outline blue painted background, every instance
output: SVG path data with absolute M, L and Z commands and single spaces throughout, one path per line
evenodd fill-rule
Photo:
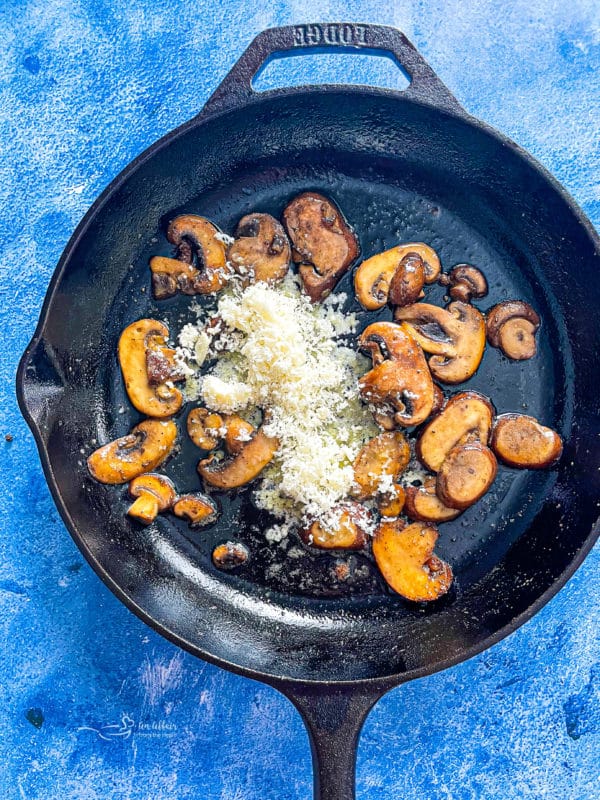
M 12 386 L 18 358 L 32 334 L 50 274 L 75 225 L 101 189 L 142 149 L 196 112 L 255 33 L 268 25 L 328 19 L 353 19 L 395 24 L 405 31 L 468 110 L 495 125 L 531 151 L 565 184 L 596 225 L 600 226 L 600 4 L 595 0 L 509 0 L 503 3 L 480 0 L 323 0 L 317 2 L 178 0 L 4 0 L 0 4 L 0 274 L 2 486 L 0 502 L 0 797 L 7 800 L 184 800 L 294 800 L 311 796 L 308 743 L 299 719 L 287 701 L 272 690 L 201 663 L 162 640 L 121 606 L 84 563 L 59 519 L 44 482 L 31 436 L 19 415 Z M 598 547 L 563 591 L 537 617 L 504 642 L 464 665 L 392 691 L 373 711 L 363 731 L 358 761 L 358 796 L 361 800 L 514 799 L 593 800 L 600 797 L 600 656 L 598 575 L 600 554 Z M 346 59 L 337 71 L 333 63 L 279 62 L 262 81 L 316 79 L 388 82 L 398 80 L 386 60 Z

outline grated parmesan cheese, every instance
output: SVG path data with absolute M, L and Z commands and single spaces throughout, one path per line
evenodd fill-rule
M 271 531 L 268 538 L 277 541 L 292 524 L 323 517 L 338 503 L 347 497 L 353 483 L 353 463 L 361 446 L 378 432 L 370 414 L 359 398 L 357 378 L 369 368 L 367 360 L 339 339 L 356 331 L 357 319 L 340 311 L 345 296 L 330 296 L 323 305 L 313 306 L 300 290 L 296 278 L 290 278 L 275 289 L 261 282 L 243 289 L 235 285 L 219 299 L 216 313 L 224 326 L 218 337 L 227 341 L 227 351 L 217 353 L 218 359 L 207 375 L 188 381 L 188 396 L 200 397 L 209 409 L 222 413 L 250 412 L 257 408 L 270 412 L 264 426 L 266 435 L 277 437 L 280 445 L 273 461 L 263 470 L 254 498 L 257 505 L 282 519 L 282 526 Z M 205 324 L 199 318 L 197 326 L 185 326 L 179 339 L 181 348 L 193 350 L 190 327 L 199 335 Z
M 227 413 L 233 413 L 242 410 L 247 407 L 253 396 L 251 387 L 243 382 L 234 380 L 228 381 L 224 381 L 215 374 L 204 377 L 201 383 L 201 390 L 204 401 L 209 409 Z
M 214 234 L 214 238 L 224 244 L 228 246 L 234 243 L 235 239 L 229 235 L 220 231 Z
M 420 463 L 417 459 L 413 459 L 405 470 L 402 475 L 402 483 L 404 486 L 408 486 L 419 481 L 422 485 L 431 475 Z

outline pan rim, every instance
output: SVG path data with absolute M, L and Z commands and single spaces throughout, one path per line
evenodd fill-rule
M 560 591 L 581 565 L 600 535 L 600 516 L 572 560 L 548 588 L 522 612 L 501 628 L 460 653 L 432 664 L 404 672 L 381 676 L 348 680 L 298 678 L 259 671 L 213 655 L 168 628 L 137 604 L 98 562 L 77 529 L 55 479 L 43 432 L 30 410 L 25 394 L 26 371 L 31 355 L 43 342 L 52 304 L 67 266 L 81 239 L 98 213 L 134 172 L 161 150 L 189 131 L 217 118 L 234 115 L 248 108 L 294 95 L 344 93 L 383 97 L 407 104 L 432 108 L 438 113 L 472 126 L 506 147 L 536 170 L 562 199 L 582 226 L 596 251 L 600 254 L 600 237 L 583 211 L 569 193 L 547 169 L 522 147 L 500 132 L 464 111 L 451 111 L 405 95 L 397 90 L 361 86 L 328 85 L 314 87 L 300 86 L 255 93 L 244 103 L 231 108 L 199 114 L 163 136 L 135 157 L 102 191 L 79 222 L 62 253 L 48 285 L 34 333 L 20 360 L 16 375 L 16 394 L 20 410 L 33 434 L 44 474 L 53 499 L 67 530 L 94 571 L 119 600 L 140 619 L 168 640 L 195 656 L 229 671 L 279 687 L 306 686 L 367 687 L 386 689 L 448 668 L 469 659 L 500 641 L 529 620 Z

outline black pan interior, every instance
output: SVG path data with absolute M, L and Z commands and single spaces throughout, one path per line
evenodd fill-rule
M 595 380 L 599 364 L 597 255 L 591 235 L 554 185 L 505 142 L 467 121 L 383 93 L 319 92 L 264 99 L 249 107 L 188 128 L 144 158 L 99 207 L 73 245 L 49 306 L 42 340 L 25 375 L 25 400 L 39 419 L 57 496 L 72 530 L 101 573 L 135 609 L 188 649 L 247 670 L 314 680 L 357 680 L 433 668 L 478 646 L 535 604 L 585 547 L 598 512 L 600 452 Z M 224 513 L 214 527 L 193 532 L 180 520 L 166 516 L 145 530 L 125 517 L 126 488 L 98 486 L 87 474 L 85 458 L 97 445 L 127 432 L 140 419 L 127 402 L 116 361 L 116 341 L 125 324 L 147 315 L 166 320 L 173 332 L 193 318 L 187 297 L 154 303 L 149 288 L 148 257 L 172 252 L 164 235 L 169 218 L 182 211 L 204 214 L 230 234 L 240 216 L 256 209 L 278 215 L 293 194 L 312 189 L 333 197 L 357 232 L 365 257 L 401 241 L 424 241 L 436 248 L 446 268 L 465 261 L 478 265 L 488 277 L 491 293 L 478 304 L 483 311 L 502 299 L 524 298 L 538 310 L 543 320 L 537 358 L 516 364 L 489 347 L 477 375 L 465 385 L 491 397 L 498 411 L 523 411 L 560 430 L 567 444 L 559 468 L 535 473 L 501 468 L 492 493 L 454 522 L 442 526 L 438 550 L 454 567 L 456 583 L 449 597 L 426 608 L 407 603 L 387 591 L 367 556 L 353 556 L 356 578 L 342 587 L 332 579 L 331 566 L 337 555 L 310 554 L 292 537 L 282 545 L 266 543 L 263 532 L 272 520 L 253 509 L 249 492 L 219 499 Z M 219 572 L 211 565 L 211 548 L 228 537 L 247 541 L 253 557 L 236 575 Z M 195 469 L 199 451 L 186 444 L 165 469 L 182 491 L 201 488 Z M 433 287 L 427 299 L 442 301 L 442 287 Z M 350 275 L 338 287 L 352 297 Z M 363 325 L 378 318 L 362 311 Z

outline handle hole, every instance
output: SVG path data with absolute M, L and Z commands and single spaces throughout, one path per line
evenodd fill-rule
M 295 50 L 291 52 L 277 52 L 270 56 L 253 77 L 251 85 L 255 91 L 261 92 L 278 88 L 307 85 L 336 84 L 366 85 L 403 91 L 410 85 L 410 78 L 394 56 L 382 51 L 361 49 L 360 53 L 356 52 L 348 53 L 348 49 L 338 48 L 312 48 Z M 294 58 L 300 54 L 301 58 Z

